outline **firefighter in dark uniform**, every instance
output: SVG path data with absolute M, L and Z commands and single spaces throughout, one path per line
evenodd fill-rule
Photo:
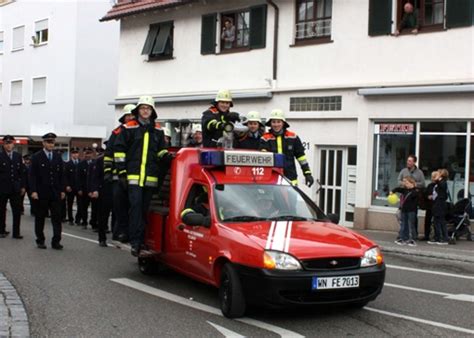
M 159 124 L 155 120 L 157 116 L 154 106 L 154 99 L 149 96 L 141 96 L 136 107 L 132 112 L 136 119 L 125 124 L 123 130 L 117 137 L 114 144 L 114 158 L 121 185 L 128 185 L 128 192 L 130 207 L 129 218 L 131 251 L 132 255 L 137 256 L 143 247 L 144 241 L 145 227 L 149 205 L 151 201 L 152 195 L 158 186 L 158 177 L 162 174 L 162 170 L 167 170 L 172 156 L 167 151 L 164 138 L 164 133 Z
M 95 211 L 94 212 L 95 205 L 95 201 L 91 201 L 89 195 L 89 191 L 87 191 L 87 176 L 89 167 L 92 163 L 93 159 L 93 149 L 90 147 L 86 147 L 83 149 L 84 157 L 83 161 L 79 163 L 79 189 L 78 193 L 81 199 L 81 205 L 80 218 L 82 221 L 83 228 L 87 230 L 88 220 L 88 213 L 89 205 L 91 205 L 91 224 L 92 222 L 92 215 Z
M 65 198 L 65 187 L 63 161 L 60 155 L 54 150 L 56 135 L 53 133 L 49 133 L 43 136 L 43 149 L 39 151 L 32 156 L 32 162 L 30 170 L 29 181 L 32 199 L 36 201 L 37 205 L 35 216 L 35 226 L 36 242 L 39 249 L 46 249 L 44 231 L 45 217 L 49 209 L 51 212 L 51 220 L 53 228 L 53 235 L 51 245 L 53 249 L 60 250 L 64 247 L 60 244 L 62 231 L 61 218 L 61 200 Z
M 74 225 L 74 220 L 77 225 L 81 224 L 80 223 L 81 199 L 78 193 L 80 185 L 79 182 L 79 148 L 75 147 L 71 149 L 71 158 L 65 165 L 65 176 L 67 199 L 67 213 L 69 225 Z M 73 215 L 73 208 L 74 200 L 76 200 L 77 208 L 75 218 Z
M 87 177 L 87 188 L 88 194 L 91 204 L 91 218 L 90 225 L 92 226 L 93 232 L 98 232 L 99 230 L 99 199 L 97 194 L 95 194 L 95 191 L 90 189 L 90 185 L 89 183 L 93 176 L 93 172 L 96 168 L 96 159 L 103 158 L 104 154 L 104 150 L 102 147 L 98 147 L 95 149 L 96 153 L 96 158 L 92 160 L 91 164 L 88 166 Z M 102 169 L 103 171 L 103 164 Z
M 234 143 L 234 148 L 239 149 L 248 149 L 259 150 L 260 144 L 260 139 L 263 135 L 265 128 L 261 121 L 260 112 L 252 111 L 247 114 L 247 120 L 242 124 L 248 127 L 248 131 L 243 134 L 237 137 Z
M 300 139 L 294 132 L 288 130 L 289 126 L 284 115 L 283 111 L 279 109 L 276 109 L 271 112 L 270 117 L 266 125 L 272 128 L 262 136 L 260 143 L 260 150 L 267 151 L 285 155 L 285 162 L 284 175 L 291 181 L 293 185 L 297 185 L 297 172 L 294 160 L 296 158 L 300 165 L 302 171 L 305 177 L 305 184 L 309 187 L 313 186 L 314 180 L 307 161 L 304 148 Z
M 233 106 L 231 94 L 229 90 L 220 90 L 217 94 L 215 100 L 210 108 L 204 112 L 201 121 L 203 136 L 203 147 L 217 147 L 218 140 L 222 137 L 225 129 L 228 124 L 240 121 L 239 113 L 231 112 L 228 110 Z
M 20 233 L 21 206 L 26 186 L 26 167 L 24 166 L 22 156 L 13 150 L 15 140 L 13 136 L 7 135 L 3 138 L 3 151 L 0 152 L 0 238 L 4 238 L 10 233 L 6 231 L 6 207 L 9 200 L 12 211 L 13 224 L 12 229 L 12 237 L 18 239 L 23 238 Z
M 115 220 L 112 231 L 112 239 L 127 243 L 129 239 L 129 231 L 128 227 L 129 217 L 128 213 L 129 209 L 128 194 L 125 186 L 121 184 L 118 184 L 118 175 L 116 167 L 114 163 L 114 146 L 116 138 L 123 131 L 123 125 L 134 119 L 134 115 L 130 112 L 137 107 L 132 104 L 127 104 L 122 111 L 122 115 L 119 120 L 120 124 L 118 127 L 113 130 L 108 140 L 104 156 L 104 181 L 113 181 L 112 188 L 113 192 L 113 212 Z

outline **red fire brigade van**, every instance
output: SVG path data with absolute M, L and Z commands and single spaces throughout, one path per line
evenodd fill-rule
M 282 174 L 283 156 L 271 153 L 228 150 L 183 148 L 176 152 L 170 171 L 160 192 L 153 200 L 146 235 L 147 250 L 142 251 L 138 259 L 140 270 L 144 273 L 156 272 L 158 267 L 164 265 L 190 277 L 218 288 L 222 313 L 227 317 L 233 318 L 243 316 L 247 306 L 254 304 L 286 307 L 293 306 L 327 304 L 349 304 L 360 308 L 375 299 L 382 290 L 385 274 L 384 260 L 379 247 L 367 238 L 334 223 L 301 191 L 292 185 Z

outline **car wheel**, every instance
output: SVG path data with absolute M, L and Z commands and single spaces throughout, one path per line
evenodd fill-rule
M 153 259 L 147 258 L 143 258 L 139 257 L 138 259 L 138 263 L 140 272 L 146 275 L 153 275 L 157 273 L 159 269 L 158 263 Z
M 223 268 L 221 274 L 221 281 L 219 291 L 219 295 L 221 310 L 224 316 L 228 318 L 236 318 L 241 317 L 245 314 L 246 305 L 241 283 L 239 276 L 237 272 L 231 263 L 226 263 Z

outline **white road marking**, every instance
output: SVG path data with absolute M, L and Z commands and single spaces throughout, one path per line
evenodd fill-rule
M 391 269 L 395 269 L 409 271 L 417 272 L 421 273 L 432 274 L 451 277 L 457 278 L 474 280 L 474 276 L 465 275 L 459 274 L 448 273 L 437 271 L 432 270 L 428 270 L 413 268 L 395 265 L 392 265 L 388 264 L 385 266 Z
M 246 337 L 235 332 L 218 325 L 209 321 L 205 321 L 212 326 L 218 331 L 225 337 L 241 338 Z
M 474 334 L 474 330 L 455 326 L 438 322 L 431 321 L 419 318 L 400 314 L 381 310 L 373 308 L 368 307 L 364 307 L 364 309 L 373 312 L 382 314 L 393 317 L 404 319 L 410 321 L 426 324 L 432 326 L 438 327 L 463 333 Z
M 125 278 L 118 278 L 114 279 L 109 279 L 113 282 L 129 287 L 154 296 L 202 311 L 222 317 L 223 316 L 220 310 L 211 306 L 196 302 L 188 299 L 138 282 Z M 282 337 L 295 337 L 299 338 L 304 336 L 292 331 L 260 321 L 248 318 L 235 319 L 237 321 L 269 331 L 273 332 Z
M 62 235 L 69 237 L 86 241 L 93 243 L 98 244 L 98 240 L 93 240 L 89 238 L 79 236 L 63 232 L 62 231 Z M 113 247 L 122 249 L 130 251 L 131 249 L 132 248 L 128 245 L 119 242 L 115 242 L 118 244 L 116 245 L 108 243 L 108 247 Z
M 385 286 L 401 289 L 418 292 L 432 294 L 441 296 L 445 298 L 446 299 L 456 300 L 470 302 L 474 302 L 474 295 L 460 294 L 453 294 L 435 291 L 417 288 L 406 286 L 388 283 L 384 283 L 384 287 Z

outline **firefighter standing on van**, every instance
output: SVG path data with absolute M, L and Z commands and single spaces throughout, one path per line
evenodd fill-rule
M 233 106 L 231 94 L 229 90 L 220 90 L 217 94 L 215 99 L 211 107 L 203 113 L 202 120 L 203 144 L 204 147 L 217 147 L 218 140 L 223 136 L 224 128 L 230 123 L 234 123 L 240 120 L 239 114 L 235 112 L 230 112 L 229 109 Z
M 260 139 L 263 135 L 265 127 L 261 121 L 260 113 L 256 111 L 250 111 L 247 115 L 247 120 L 242 124 L 248 127 L 248 131 L 243 134 L 236 139 L 234 143 L 234 148 L 241 149 L 249 149 L 258 150 L 260 145 Z
M 104 181 L 108 182 L 112 181 L 113 207 L 113 212 L 115 220 L 112 230 L 112 240 L 118 240 L 124 243 L 128 242 L 129 238 L 129 231 L 128 227 L 129 217 L 128 212 L 129 208 L 128 195 L 127 191 L 123 185 L 118 183 L 118 176 L 117 169 L 114 163 L 114 145 L 117 137 L 124 129 L 123 125 L 134 119 L 134 116 L 131 111 L 137 107 L 132 104 L 126 104 L 122 111 L 122 115 L 119 119 L 120 125 L 113 130 L 108 140 L 104 156 Z
M 137 118 L 125 124 L 122 132 L 117 136 L 114 146 L 114 158 L 119 178 L 119 183 L 124 186 L 128 185 L 128 193 L 130 206 L 129 217 L 131 251 L 132 255 L 137 256 L 143 248 L 146 219 L 153 192 L 158 186 L 159 170 L 165 170 L 169 163 L 170 157 L 165 145 L 164 133 L 161 129 L 159 123 L 155 122 L 157 115 L 154 105 L 154 99 L 149 96 L 141 96 L 136 107 L 131 113 Z
M 260 149 L 263 151 L 267 151 L 281 154 L 285 154 L 285 162 L 284 175 L 291 181 L 293 185 L 297 185 L 297 171 L 293 160 L 296 158 L 300 165 L 305 177 L 305 184 L 309 187 L 313 186 L 314 180 L 306 158 L 304 148 L 300 139 L 294 132 L 287 130 L 289 127 L 284 114 L 282 110 L 278 109 L 274 109 L 271 113 L 268 121 L 266 125 L 272 128 L 262 136 L 260 143 Z

